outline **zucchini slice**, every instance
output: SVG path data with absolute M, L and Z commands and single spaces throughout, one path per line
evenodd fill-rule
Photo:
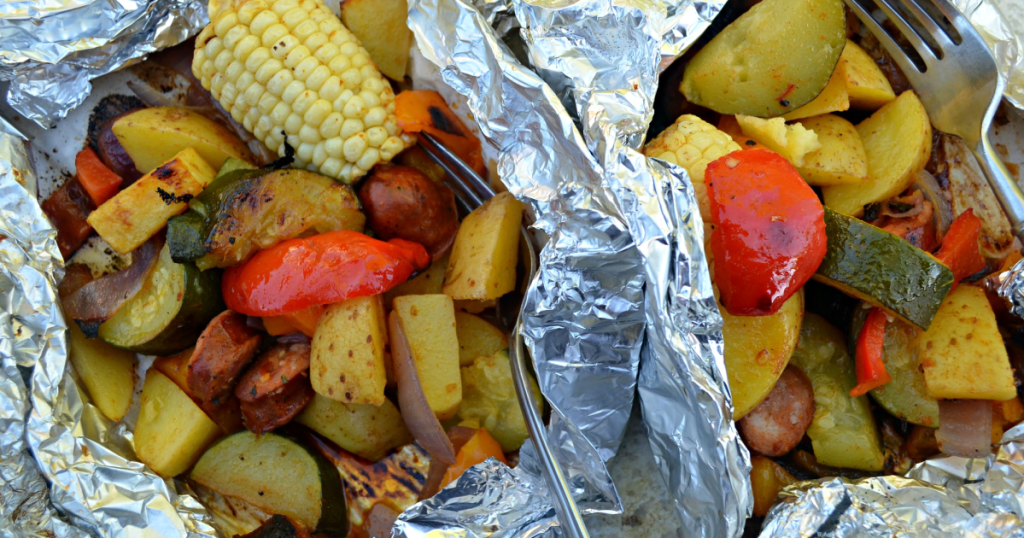
M 225 309 L 220 289 L 220 271 L 200 272 L 193 264 L 179 264 L 172 261 L 169 246 L 165 244 L 153 269 L 138 293 L 122 306 L 115 315 L 100 325 L 98 335 L 103 340 L 115 346 L 144 354 L 167 355 L 181 351 L 194 344 L 201 332 L 212 318 Z
M 319 453 L 281 435 L 268 433 L 258 437 L 249 431 L 243 431 L 224 438 L 209 449 L 198 461 L 190 474 L 190 479 L 201 485 L 225 496 L 241 499 L 268 513 L 286 515 L 301 523 L 312 532 L 343 536 L 348 532 L 347 510 L 344 490 L 338 470 Z
M 824 211 L 828 248 L 825 257 L 813 278 L 836 288 L 849 295 L 885 309 L 890 313 L 922 329 L 927 329 L 953 284 L 953 272 L 934 257 L 897 236 L 853 217 L 843 215 L 825 207 Z

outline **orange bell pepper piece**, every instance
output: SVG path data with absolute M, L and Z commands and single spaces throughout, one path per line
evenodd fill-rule
M 870 311 L 858 337 L 855 358 L 855 367 L 858 384 L 851 390 L 850 395 L 856 397 L 863 395 L 869 391 L 890 382 L 891 378 L 887 372 L 882 357 L 887 318 L 885 313 L 881 308 L 875 307 Z
M 954 274 L 954 288 L 962 279 L 977 273 L 986 267 L 986 262 L 980 251 L 978 243 L 981 229 L 981 220 L 973 214 L 973 209 L 968 209 L 954 220 L 943 240 L 941 247 L 935 256 L 941 262 L 951 269 Z
M 449 149 L 482 176 L 487 175 L 480 142 L 451 110 L 440 94 L 430 90 L 411 90 L 399 93 L 395 99 L 395 112 L 399 127 L 409 133 L 426 132 L 436 137 Z
M 456 462 L 448 468 L 442 480 L 440 487 L 442 489 L 457 478 L 472 466 L 483 462 L 491 457 L 508 464 L 500 445 L 485 429 L 481 428 L 460 448 L 456 456 Z
M 81 184 L 97 207 L 118 193 L 123 180 L 120 176 L 113 172 L 105 165 L 91 148 L 86 148 L 78 153 L 75 160 L 76 174 Z

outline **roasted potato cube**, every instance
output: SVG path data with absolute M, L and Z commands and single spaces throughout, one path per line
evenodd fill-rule
M 523 205 L 508 193 L 500 193 L 466 217 L 459 228 L 450 256 L 443 289 L 444 293 L 455 299 L 487 300 L 497 298 L 514 289 Z
M 811 185 L 822 186 L 852 183 L 865 180 L 869 171 L 863 143 L 855 127 L 843 118 L 830 114 L 800 120 L 800 124 L 817 134 L 821 148 L 805 155 L 804 165 L 798 168 L 805 180 Z
M 333 442 L 343 449 L 372 461 L 379 461 L 393 448 L 412 442 L 411 436 L 398 409 L 390 400 L 386 399 L 380 405 L 348 404 L 316 395 L 296 420 Z
M 385 402 L 384 390 L 386 383 L 385 351 L 388 341 L 387 327 L 381 295 L 351 298 L 329 306 L 320 318 L 311 344 L 310 373 L 313 388 L 319 394 L 327 398 L 347 403 L 380 405 Z
M 116 348 L 99 339 L 88 339 L 76 323 L 69 323 L 69 357 L 72 365 L 82 381 L 92 401 L 104 416 L 114 421 L 120 421 L 125 415 L 131 406 L 135 380 L 135 357 L 133 353 Z
M 115 121 L 112 128 L 114 134 L 141 173 L 148 173 L 187 148 L 193 148 L 215 169 L 219 169 L 227 158 L 231 157 L 250 162 L 254 160 L 246 145 L 229 129 L 197 112 L 185 108 L 163 107 L 148 107 L 129 113 Z
M 462 383 L 459 370 L 459 351 L 453 302 L 447 295 L 412 295 L 395 298 L 394 310 L 405 334 L 428 404 L 441 421 L 454 417 L 462 400 Z
M 862 48 L 848 39 L 840 60 L 844 74 L 849 101 L 851 106 L 858 109 L 876 110 L 896 98 L 895 94 L 889 82 L 876 63 Z
M 464 421 L 478 421 L 480 427 L 485 428 L 501 445 L 505 453 L 519 449 L 529 435 L 515 389 L 509 356 L 503 350 L 492 355 L 478 357 L 471 365 L 461 369 L 463 385 L 463 401 L 458 416 Z M 536 381 L 530 376 L 528 381 L 538 407 L 538 413 L 543 411 L 543 399 Z
M 925 166 L 931 153 L 932 141 L 932 127 L 923 106 L 913 91 L 908 91 L 881 108 L 856 127 L 863 143 L 868 165 L 868 179 L 855 183 L 825 187 L 822 191 L 825 205 L 842 214 L 857 217 L 862 216 L 865 205 L 886 200 L 901 193 L 913 183 L 915 174 Z
M 215 171 L 194 148 L 187 148 L 107 201 L 89 215 L 88 222 L 109 245 L 122 254 L 131 252 L 163 228 L 170 217 L 182 213 L 188 209 L 188 202 L 205 188 L 214 179 Z
M 477 357 L 492 355 L 497 352 L 508 349 L 508 340 L 504 332 L 476 315 L 460 311 L 455 311 L 456 327 L 460 351 L 460 366 L 470 366 Z
M 210 445 L 222 435 L 222 431 L 193 401 L 189 396 L 170 379 L 158 371 L 150 369 L 147 373 L 142 395 L 140 412 L 134 434 L 136 454 L 140 460 L 161 476 L 170 477 L 180 474 L 193 465 Z

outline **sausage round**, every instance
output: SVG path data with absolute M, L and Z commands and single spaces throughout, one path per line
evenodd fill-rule
M 241 401 L 241 411 L 243 423 L 247 429 L 256 434 L 266 433 L 286 424 L 299 414 L 315 395 L 307 374 L 303 373 L 295 376 L 273 393 L 251 401 Z
M 369 226 L 380 239 L 399 238 L 419 243 L 425 247 L 433 259 L 443 256 L 451 247 L 458 229 L 458 219 L 453 192 L 446 186 L 435 182 L 414 168 L 394 165 L 379 165 L 360 188 L 359 197 L 367 217 Z
M 308 343 L 279 344 L 273 346 L 262 354 L 244 374 L 235 389 L 236 396 L 244 403 L 251 403 L 274 394 L 283 388 L 292 380 L 301 376 L 308 376 L 311 348 Z
M 243 370 L 252 360 L 261 342 L 260 333 L 247 324 L 245 316 L 229 310 L 218 315 L 210 322 L 197 341 L 195 350 L 189 360 L 186 381 L 194 396 L 206 404 L 218 405 L 232 391 L 239 376 Z
M 788 366 L 779 378 L 774 388 L 762 402 L 737 423 L 741 435 L 752 451 L 767 456 L 774 457 L 786 454 L 800 443 L 814 416 L 814 394 L 811 382 L 798 367 Z

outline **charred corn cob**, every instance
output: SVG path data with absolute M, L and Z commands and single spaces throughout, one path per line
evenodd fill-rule
M 348 183 L 357 180 L 379 162 L 387 162 L 413 142 L 414 138 L 401 132 L 394 114 L 395 107 L 393 90 L 355 38 L 320 0 L 227 0 L 216 8 L 210 23 L 197 38 L 193 73 L 231 115 L 273 151 L 284 156 L 286 142 L 295 149 L 296 164 Z
M 704 180 L 705 170 L 709 163 L 727 154 L 742 148 L 727 134 L 697 117 L 692 115 L 682 115 L 674 123 L 644 147 L 643 152 L 646 156 L 661 159 L 684 168 L 689 174 L 703 220 L 707 221 L 711 219 L 710 205 Z

